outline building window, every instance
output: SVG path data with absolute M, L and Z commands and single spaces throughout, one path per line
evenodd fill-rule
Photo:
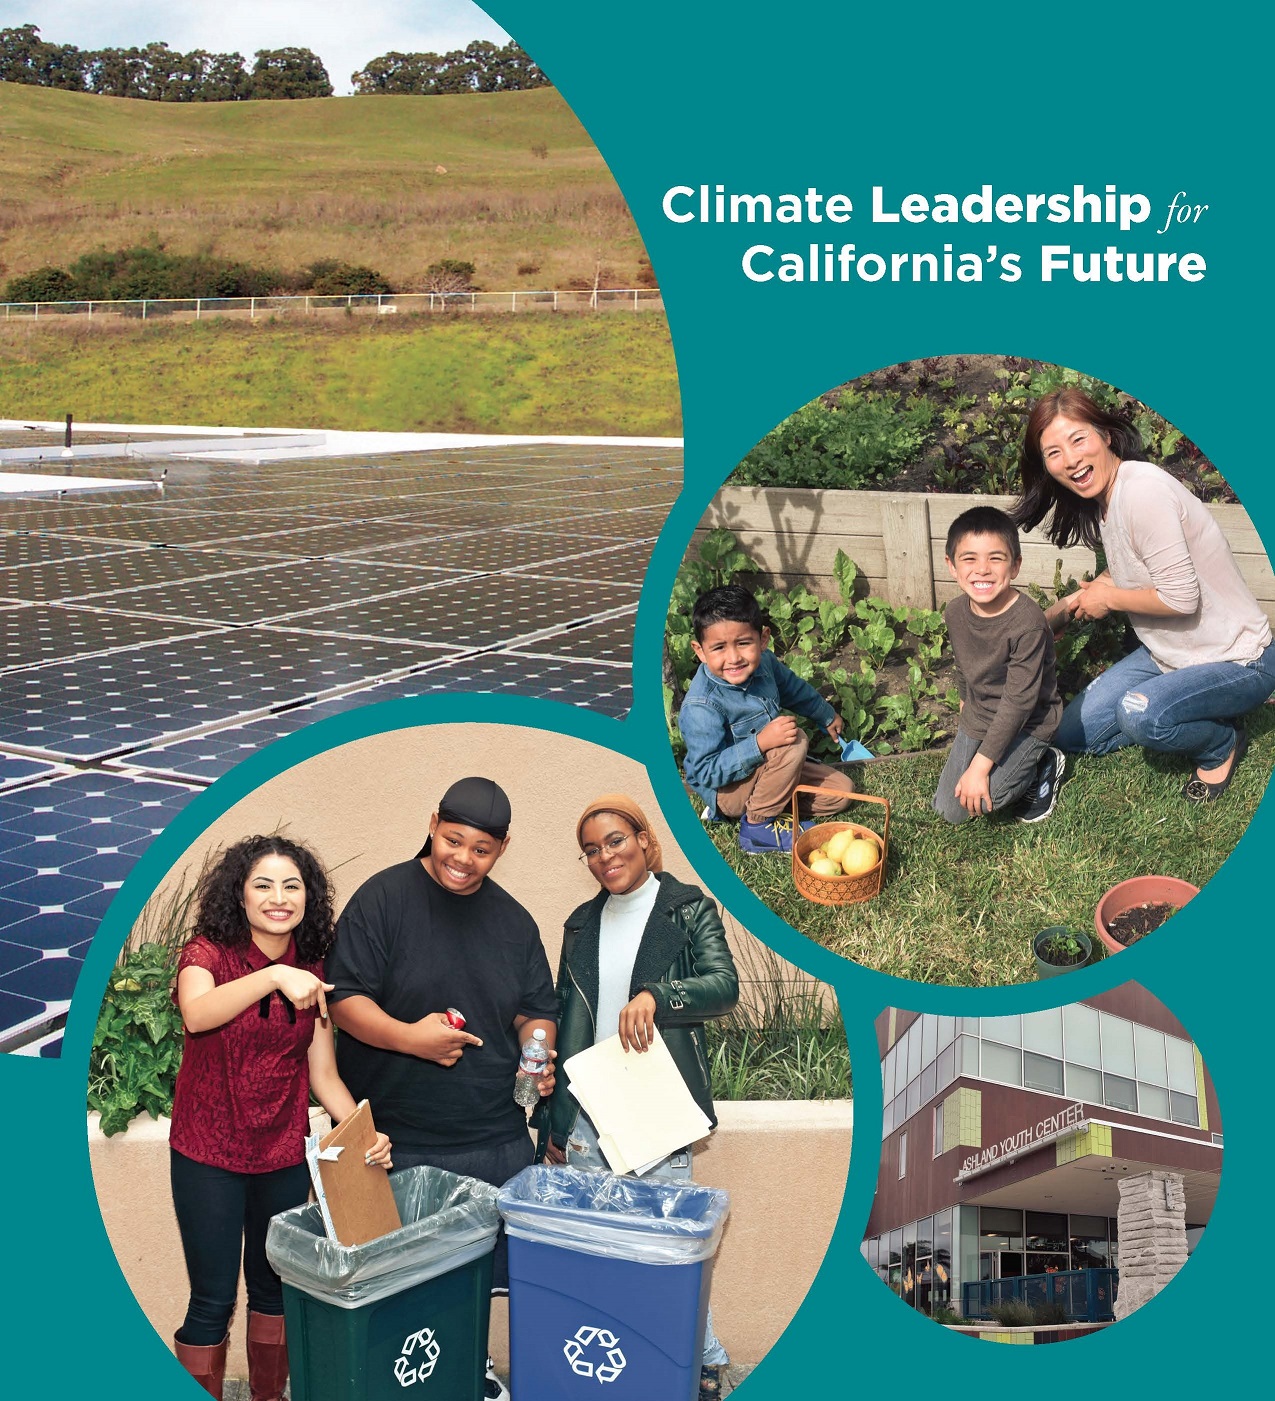
M 940 1102 L 934 1106 L 933 1117 L 933 1157 L 938 1158 L 944 1151 L 944 1104 Z
M 899 1135 L 898 1158 L 898 1177 L 901 1179 L 905 1177 L 907 1172 L 907 1156 L 908 1136 L 906 1130 Z
M 1080 1003 L 1065 1008 L 994 1018 L 938 1017 L 926 1014 L 915 1019 L 882 1058 L 883 1140 L 917 1115 L 960 1076 L 980 1078 L 1119 1109 L 1168 1122 L 1198 1126 L 1203 1108 L 1198 1102 L 1197 1055 L 1191 1042 Z M 935 1128 L 934 1155 L 941 1151 Z

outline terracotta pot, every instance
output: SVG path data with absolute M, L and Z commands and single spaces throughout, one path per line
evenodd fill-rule
M 1099 902 L 1094 919 L 1096 934 L 1110 953 L 1122 952 L 1126 946 L 1111 937 L 1107 932 L 1107 923 L 1126 910 L 1145 904 L 1171 904 L 1179 909 L 1199 893 L 1198 887 L 1180 878 L 1158 876 L 1142 876 L 1123 881 L 1110 889 Z

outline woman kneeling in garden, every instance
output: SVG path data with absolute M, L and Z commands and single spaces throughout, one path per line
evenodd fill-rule
M 1268 618 L 1244 582 L 1225 537 L 1207 508 L 1166 471 L 1139 459 L 1143 445 L 1134 427 L 1101 409 L 1081 390 L 1068 388 L 1042 396 L 1029 417 L 1020 458 L 1024 490 L 1013 516 L 1029 530 L 1053 511 L 1046 533 L 1060 549 L 1079 543 L 1104 553 L 1107 570 L 1047 611 L 1056 631 L 1073 616 L 1094 621 L 1115 610 L 1126 613 L 1141 646 L 1094 680 L 1065 709 L 1054 743 L 1070 753 L 1105 754 L 1129 744 L 1192 757 L 1195 771 L 1182 792 L 1189 801 L 1204 803 L 1223 796 L 1246 749 L 1247 737 L 1237 718 L 1264 702 L 1275 690 L 1275 647 Z
M 330 879 L 316 857 L 304 847 L 277 836 L 253 836 L 229 848 L 200 881 L 192 936 L 181 952 L 175 994 L 186 1030 L 183 1057 L 176 1084 L 170 1136 L 172 1191 L 191 1288 L 188 1312 L 175 1338 L 176 1357 L 209 1394 L 222 1396 L 229 1325 L 236 1301 L 241 1255 L 249 1305 L 247 1350 L 252 1401 L 279 1401 L 288 1375 L 281 1282 L 265 1258 L 269 1218 L 306 1201 L 310 1181 L 304 1158 L 311 1090 L 335 1122 L 348 1117 L 358 1107 L 336 1071 L 333 1035 L 327 1015 L 321 962 L 335 939 Z M 380 1134 L 368 1160 L 391 1167 L 389 1139 Z
M 567 918 L 557 981 L 559 1067 L 570 1056 L 617 1033 L 627 1051 L 642 1053 L 650 1046 L 656 1025 L 694 1100 L 716 1127 L 703 1038 L 703 1022 L 729 1014 L 738 1001 L 738 976 L 717 907 L 698 887 L 686 885 L 664 872 L 660 844 L 639 806 L 626 795 L 610 794 L 589 805 L 576 826 L 582 857 L 601 891 Z M 569 1076 L 560 1067 L 553 1094 L 532 1121 L 538 1125 L 538 1154 L 553 1163 L 588 1169 L 607 1169 L 594 1126 L 569 1091 Z M 699 1396 L 704 1401 L 718 1396 L 728 1356 L 715 1335 L 710 1311 L 706 1325 Z M 690 1182 L 693 1158 L 689 1146 L 652 1168 L 651 1177 Z

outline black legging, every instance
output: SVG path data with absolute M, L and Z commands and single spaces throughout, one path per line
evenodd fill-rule
M 193 1346 L 217 1345 L 226 1336 L 236 1301 L 241 1257 L 250 1310 L 278 1316 L 283 1313 L 282 1284 L 267 1261 L 264 1244 L 271 1216 L 305 1203 L 310 1186 L 306 1163 L 261 1174 L 239 1173 L 193 1161 L 170 1148 L 170 1181 L 191 1289 L 189 1307 L 176 1341 Z

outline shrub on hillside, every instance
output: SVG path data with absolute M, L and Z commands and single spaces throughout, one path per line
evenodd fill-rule
M 75 300 L 77 295 L 72 277 L 66 270 L 46 265 L 27 274 L 12 278 L 6 285 L 3 296 L 5 301 L 15 303 L 44 302 L 59 302 Z
M 327 296 L 363 296 L 393 293 L 393 287 L 379 272 L 363 265 L 354 265 L 334 260 L 322 260 L 310 265 L 308 287 L 313 294 Z
M 70 265 L 69 273 L 76 298 L 100 300 L 243 297 L 270 295 L 281 279 L 278 271 L 204 254 L 185 255 L 168 253 L 156 242 L 125 249 L 110 250 L 102 249 L 83 255 Z
M 440 260 L 428 266 L 425 273 L 425 286 L 427 291 L 443 293 L 462 293 L 477 290 L 474 282 L 475 266 L 472 262 L 448 258 Z

